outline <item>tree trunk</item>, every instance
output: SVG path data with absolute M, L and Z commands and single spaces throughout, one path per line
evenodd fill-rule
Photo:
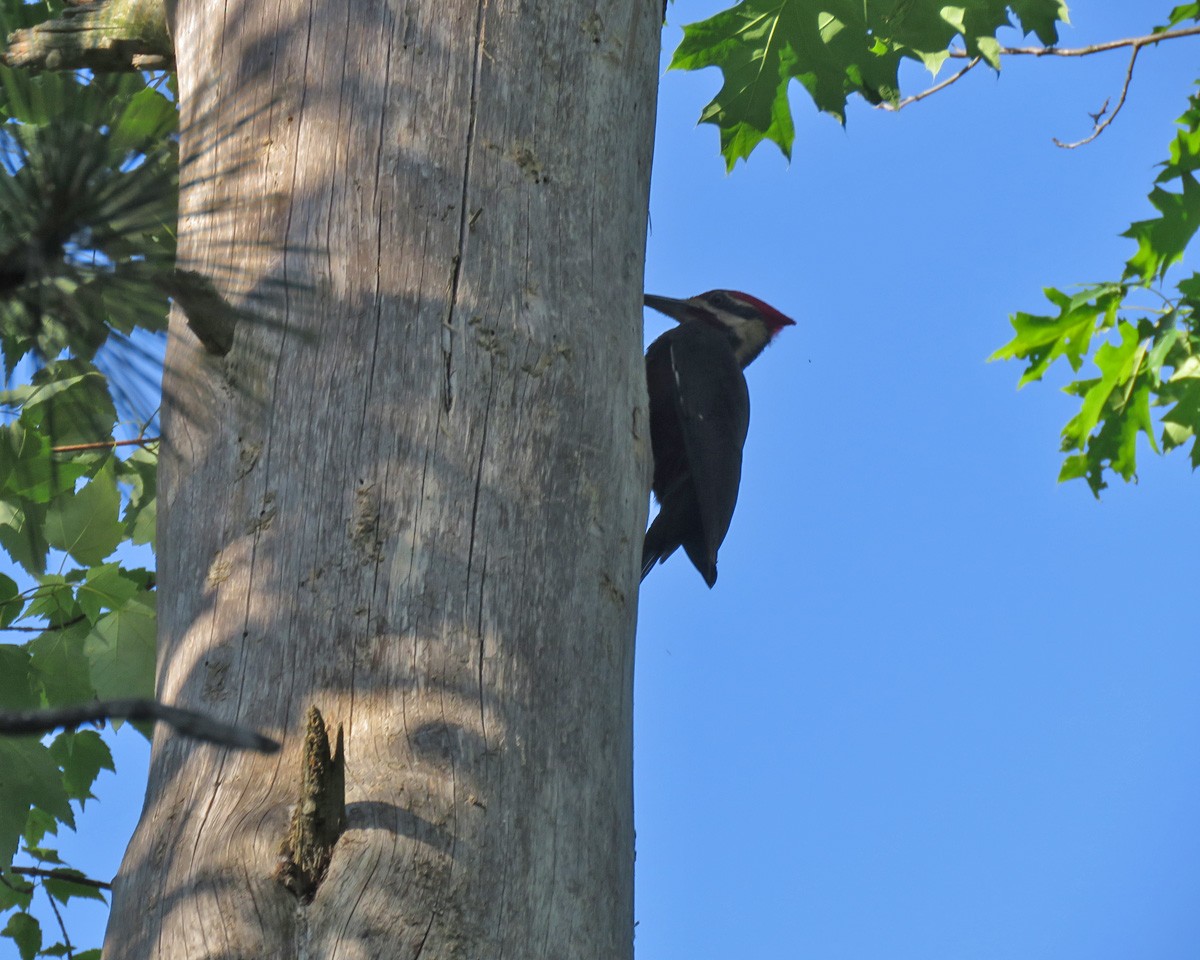
M 181 265 L 211 279 L 240 317 L 229 354 L 207 354 L 176 308 L 168 351 L 159 527 L 159 697 L 283 737 L 277 756 L 228 752 L 156 731 L 146 806 L 115 887 L 105 958 L 573 958 L 615 960 L 632 955 L 631 685 L 638 560 L 648 484 L 640 310 L 659 27 L 659 0 L 411 0 L 390 4 L 247 0 L 229 7 L 188 0 L 174 22 L 184 119 Z M 310 903 L 284 886 L 281 854 L 300 795 L 305 718 L 313 705 L 345 733 L 345 826 Z

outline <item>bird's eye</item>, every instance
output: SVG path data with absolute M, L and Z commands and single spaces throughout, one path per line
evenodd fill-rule
M 715 291 L 709 294 L 708 299 L 712 305 L 720 307 L 727 307 L 732 306 L 732 299 L 723 291 Z

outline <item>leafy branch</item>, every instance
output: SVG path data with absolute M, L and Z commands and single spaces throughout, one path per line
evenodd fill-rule
M 155 396 L 147 359 L 131 337 L 165 330 L 168 300 L 163 280 L 174 270 L 178 175 L 176 95 L 173 80 L 93 75 L 85 84 L 69 74 L 30 75 L 0 66 L 0 355 L 8 387 L 19 368 L 35 372 L 0 394 L 0 549 L 11 561 L 0 576 L 0 630 L 20 631 L 27 642 L 0 644 L 0 710 L 14 726 L 51 736 L 0 737 L 0 936 L 12 941 L 22 959 L 61 955 L 98 960 L 99 950 L 75 952 L 58 907 L 75 896 L 103 900 L 102 885 L 70 870 L 46 841 L 64 825 L 73 829 L 101 771 L 114 769 L 111 750 L 101 735 L 78 724 L 127 718 L 144 733 L 163 713 L 153 701 L 156 583 L 151 571 L 129 567 L 129 545 L 153 547 L 156 509 L 157 438 L 147 435 L 155 418 L 137 416 L 135 392 Z M 36 887 L 25 878 L 35 879 L 49 898 L 61 934 L 49 945 L 30 909 Z M 0 15 L 16 27 L 45 12 L 14 0 L 0 0 Z M 32 857 L 35 866 L 11 866 L 17 855 Z M 201 717 L 200 732 L 212 732 L 212 718 Z M 234 740 L 256 734 L 235 728 Z
M 1127 48 L 1131 50 L 1130 57 L 1116 106 L 1109 113 L 1107 100 L 1093 116 L 1093 132 L 1085 138 L 1067 143 L 1054 137 L 1053 142 L 1061 148 L 1074 149 L 1092 142 L 1113 122 L 1125 104 L 1139 53 L 1144 47 L 1156 45 L 1164 41 L 1200 35 L 1200 25 L 1174 30 L 1162 30 L 1146 35 L 1105 42 L 1074 48 L 1042 47 L 1002 47 L 999 52 L 1004 56 L 1035 56 L 1082 57 Z M 949 52 L 952 58 L 960 58 L 968 56 L 965 51 L 953 49 Z M 957 80 L 965 69 L 945 84 Z M 895 109 L 906 104 L 903 100 Z M 979 60 L 975 59 L 968 67 Z
M 1024 56 L 1043 57 L 1047 56 L 1066 57 L 1081 57 L 1124 48 L 1131 48 L 1135 51 L 1149 45 L 1155 45 L 1164 41 L 1186 37 L 1200 35 L 1200 25 L 1174 30 L 1163 30 L 1136 37 L 1131 37 L 1071 48 L 1066 48 L 1055 46 L 1029 47 L 1019 47 L 999 46 L 996 52 L 1002 56 Z M 948 54 L 950 58 L 966 58 L 970 55 L 964 50 L 952 48 Z
M 41 634 L 55 630 L 64 630 L 86 619 L 84 613 L 60 623 L 38 625 L 36 626 L 14 625 L 10 624 L 0 628 L 6 631 L 17 632 L 36 633 Z
M 78 871 L 70 869 L 47 869 L 35 867 L 24 867 L 14 866 L 9 871 L 15 875 L 41 879 L 58 880 L 89 887 L 99 890 L 111 890 L 113 885 L 109 882 L 97 880 L 87 877 Z
M 1095 116 L 1092 135 L 1074 143 L 1054 142 L 1071 149 L 1093 140 L 1111 123 L 1125 102 L 1138 54 L 1149 45 L 1200 35 L 1200 25 L 1172 28 L 1185 20 L 1200 20 L 1200 4 L 1184 4 L 1171 11 L 1168 24 L 1144 35 L 1070 48 L 1058 46 L 1057 24 L 1066 21 L 1066 4 L 1060 0 L 1025 0 L 1004 5 L 988 0 L 963 0 L 952 7 L 929 0 L 908 0 L 892 4 L 863 4 L 848 0 L 744 0 L 704 21 L 683 26 L 684 36 L 671 61 L 670 69 L 695 70 L 716 65 L 724 75 L 723 87 L 701 113 L 700 122 L 716 124 L 728 170 L 765 140 L 773 141 L 789 159 L 795 134 L 787 90 L 792 79 L 799 81 L 818 108 L 844 123 L 847 98 L 855 93 L 877 107 L 896 111 L 952 86 L 983 61 L 999 72 L 1003 57 L 1082 57 L 1126 48 L 1132 52 L 1117 105 L 1109 114 L 1106 103 Z M 916 94 L 901 98 L 897 67 L 903 59 L 917 60 L 935 76 L 948 59 L 966 59 L 966 65 L 949 77 Z M 997 30 L 1015 25 L 1025 34 L 1037 34 L 1041 46 L 1006 46 L 996 41 Z
M 997 49 L 999 56 L 1068 57 L 1081 57 L 1132 47 L 1131 55 L 1117 105 L 1110 115 L 1107 110 L 1108 100 L 1093 117 L 1096 127 L 1092 135 L 1083 140 L 1072 143 L 1054 142 L 1063 148 L 1074 148 L 1092 141 L 1115 119 L 1126 99 L 1138 53 L 1142 48 L 1168 40 L 1200 35 L 1200 25 L 1175 30 L 1154 32 L 1150 34 L 1072 48 L 1063 48 L 1055 46 L 1029 47 L 1016 47 L 1002 46 Z M 982 61 L 982 55 L 972 56 L 962 49 L 952 48 L 947 52 L 950 59 L 967 59 L 968 63 L 955 74 L 925 90 L 892 103 L 880 103 L 879 108 L 895 112 L 945 89 L 955 83 Z M 1099 118 L 1108 116 L 1102 123 Z
M 1062 428 L 1062 449 L 1066 454 L 1059 480 L 1083 478 L 1097 497 L 1105 487 L 1109 470 L 1127 481 L 1136 478 L 1138 437 L 1143 434 L 1152 451 L 1164 453 L 1191 442 L 1190 458 L 1194 469 L 1200 465 L 1200 280 L 1200 272 L 1180 279 L 1168 293 L 1157 288 L 1183 256 L 1200 225 L 1200 185 L 1194 175 L 1200 168 L 1200 94 L 1193 94 L 1149 199 L 1160 215 L 1131 225 L 1124 235 L 1138 242 L 1118 281 L 1089 286 L 1072 295 L 1051 287 L 1044 292 L 1058 312 L 1046 315 L 1018 313 L 1010 317 L 1016 335 L 990 359 L 1022 359 L 1028 364 L 1018 386 L 1041 379 L 1053 363 L 1064 358 L 1075 373 L 1090 359 L 1100 376 L 1074 380 L 1063 389 L 1080 400 L 1079 412 Z M 1162 304 L 1148 309 L 1137 301 L 1148 292 Z M 1162 184 L 1178 183 L 1178 191 L 1165 190 Z M 1155 437 L 1155 420 L 1161 426 L 1161 437 Z
M 144 448 L 160 442 L 161 437 L 139 437 L 130 439 L 99 441 L 51 447 L 51 453 L 68 453 L 107 449 L 113 449 L 131 445 L 136 445 Z

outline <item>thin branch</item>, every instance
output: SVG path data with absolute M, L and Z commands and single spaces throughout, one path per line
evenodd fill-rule
M 37 626 L 23 626 L 11 625 L 0 627 L 0 631 L 27 632 L 47 632 L 65 629 L 87 619 L 86 614 L 80 614 L 59 623 L 54 623 Z M 43 585 L 39 584 L 22 592 L 17 596 L 23 599 L 34 599 L 38 597 Z M 156 578 L 153 574 L 146 578 L 144 589 L 148 591 L 156 588 Z
M 18 875 L 46 879 L 59 880 L 93 888 L 99 890 L 111 891 L 112 887 L 111 883 L 79 875 L 72 871 L 57 869 L 47 869 L 35 867 L 19 867 L 15 866 L 10 868 L 11 872 Z
M 112 449 L 118 447 L 130 445 L 136 445 L 144 447 L 150 444 L 159 442 L 160 437 L 144 438 L 140 436 L 136 438 L 123 440 L 100 441 L 85 443 L 52 447 L 50 452 L 55 453 L 77 452 L 98 449 Z
M 151 413 L 148 419 L 141 426 L 138 433 L 138 439 L 143 439 L 146 431 L 157 416 L 161 410 L 161 404 L 160 402 Z M 168 76 L 168 72 L 163 72 L 160 78 L 164 78 Z
M 11 625 L 0 628 L 5 631 L 42 633 L 65 629 L 78 623 L 86 619 L 86 614 L 80 614 L 75 617 L 57 624 L 51 624 L 40 626 L 23 626 Z
M 1038 47 L 999 47 L 998 53 L 1005 56 L 1024 55 L 1039 57 L 1047 56 L 1074 57 L 1084 56 L 1129 47 L 1140 48 L 1149 45 L 1155 45 L 1165 40 L 1200 35 L 1200 25 L 1170 31 L 1110 41 L 1076 48 L 1061 48 L 1056 46 Z M 953 48 L 948 51 L 951 58 L 965 59 L 972 55 L 963 50 Z
M 1074 149 L 1094 141 L 1115 119 L 1121 110 L 1125 102 L 1131 82 L 1136 61 L 1141 48 L 1140 46 L 1133 46 L 1131 55 L 1118 101 L 1112 112 L 1105 117 L 1108 101 L 1104 104 L 1099 112 L 1093 116 L 1094 129 L 1090 135 L 1080 140 L 1068 143 L 1062 142 L 1056 137 L 1052 139 L 1056 146 L 1066 149 Z
M 48 900 L 59 927 L 62 937 L 62 943 L 65 948 L 67 960 L 74 960 L 74 949 L 72 945 L 63 919 L 54 898 L 47 889 L 43 885 L 43 889 L 46 894 Z
M 909 105 L 920 101 L 934 94 L 956 82 L 977 65 L 983 59 L 977 56 L 969 61 L 966 66 L 950 77 L 919 93 L 905 98 L 893 105 L 885 102 L 879 105 L 881 108 L 891 111 L 898 111 Z
M 1125 48 L 1132 50 L 1124 81 L 1116 107 L 1108 114 L 1108 100 L 1093 117 L 1094 131 L 1084 139 L 1069 143 L 1053 138 L 1055 145 L 1067 149 L 1073 149 L 1092 142 L 1113 122 L 1126 100 L 1138 54 L 1143 47 L 1156 45 L 1162 41 L 1200 35 L 1200 25 L 1180 29 L 1104 42 L 1076 48 L 1062 48 L 1054 46 L 1036 47 L 999 47 L 998 54 L 1002 56 L 1034 56 L 1080 57 Z M 948 52 L 949 57 L 955 59 L 969 59 L 968 64 L 953 76 L 915 95 L 906 98 L 893 105 L 881 104 L 882 108 L 896 111 L 921 100 L 953 84 L 981 61 L 980 55 L 973 56 L 963 49 L 951 48 Z
M 73 729 L 84 724 L 94 724 L 113 719 L 165 722 L 180 735 L 239 749 L 248 749 L 271 754 L 280 749 L 280 743 L 251 729 L 222 721 L 201 712 L 171 706 L 151 699 L 129 698 L 95 702 L 77 706 L 43 710 L 0 713 L 0 734 L 15 735 L 44 734 L 60 728 Z

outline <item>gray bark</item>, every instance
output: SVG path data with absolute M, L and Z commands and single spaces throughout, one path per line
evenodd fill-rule
M 180 316 L 173 316 L 166 375 L 159 537 L 160 640 L 158 697 L 284 739 L 276 756 L 227 751 L 156 731 L 145 809 L 115 886 L 106 958 L 569 958 L 615 960 L 632 955 L 631 685 L 638 560 L 649 484 L 640 303 L 659 34 L 659 0 L 414 0 L 390 4 L 247 0 L 231 7 L 189 0 L 174 20 L 184 114 L 180 267 L 208 277 L 239 318 L 228 354 L 207 353 Z M 305 720 L 313 705 L 344 738 L 345 825 L 310 904 L 280 883 L 280 853 L 300 791 Z

